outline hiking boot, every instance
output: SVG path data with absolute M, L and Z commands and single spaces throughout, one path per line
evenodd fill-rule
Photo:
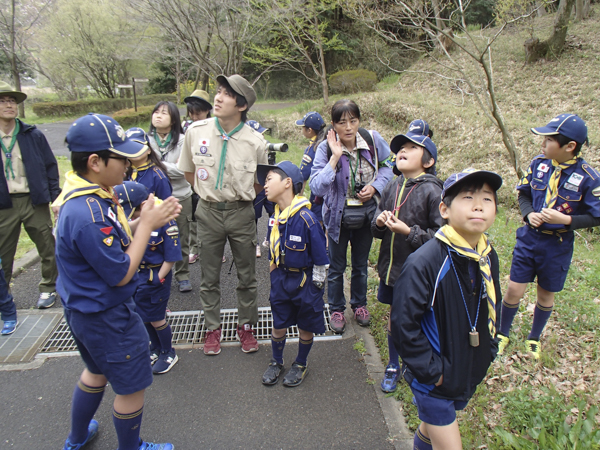
M 357 307 L 354 311 L 354 317 L 357 322 L 360 326 L 368 326 L 370 322 L 370 314 L 368 310 L 367 310 L 365 306 L 359 306 L 361 307 Z
M 154 349 L 150 349 L 150 357 L 151 363 L 153 366 L 158 359 L 160 355 L 160 348 L 156 348 Z
M 18 324 L 18 320 L 8 320 L 10 321 L 5 321 L 2 329 L 0 333 L 4 336 L 14 333 Z
M 250 324 L 245 324 L 241 327 L 237 326 L 237 338 L 241 343 L 241 348 L 244 353 L 249 353 L 258 351 L 258 344 L 256 339 L 254 336 L 254 332 Z
M 188 280 L 183 280 L 179 282 L 179 291 L 183 293 L 192 291 L 192 286 L 190 281 Z
M 398 367 L 389 363 L 385 370 L 383 379 L 381 383 L 381 388 L 383 392 L 388 393 L 394 392 L 397 388 L 397 385 L 400 371 Z
M 96 437 L 98 432 L 98 422 L 92 418 L 88 426 L 88 435 L 83 443 L 75 444 L 71 444 L 67 438 L 64 445 L 63 450 L 78 450 L 82 449 L 82 448 Z
M 168 443 L 158 443 L 144 442 L 140 440 L 140 445 L 138 449 L 139 450 L 174 450 L 174 446 L 172 444 Z
M 283 381 L 283 385 L 287 387 L 293 387 L 297 386 L 302 383 L 303 379 L 304 379 L 308 372 L 307 365 L 302 365 L 295 361 L 288 372 L 285 376 Z
M 504 352 L 510 341 L 508 337 L 498 333 L 497 336 L 499 340 L 498 346 L 498 350 L 497 355 L 501 357 L 504 353 Z
M 222 340 L 222 330 L 220 326 L 217 330 L 207 330 L 205 334 L 205 341 L 203 350 L 205 355 L 218 355 L 221 351 L 220 341 Z
M 330 330 L 337 334 L 341 334 L 344 332 L 346 324 L 346 320 L 343 312 L 336 311 L 331 314 L 330 325 Z
M 46 309 L 51 307 L 55 304 L 57 296 L 56 292 L 47 293 L 49 292 L 45 292 L 40 294 L 37 304 L 37 308 L 40 309 Z
M 170 349 L 172 350 L 168 352 L 162 352 L 153 366 L 152 370 L 154 374 L 161 374 L 166 373 L 171 370 L 172 367 L 176 364 L 178 360 L 178 356 L 176 354 L 174 349 Z
M 528 354 L 532 356 L 533 359 L 538 360 L 540 359 L 541 351 L 541 345 L 539 340 L 528 339 L 526 342 L 528 350 Z
M 262 377 L 262 383 L 265 385 L 276 385 L 282 372 L 284 367 L 283 364 L 278 363 L 275 359 L 271 359 L 267 369 Z
M 261 251 L 261 249 L 260 244 L 257 244 L 256 247 L 256 257 L 259 258 L 262 256 Z
M 189 255 L 189 264 L 193 264 L 198 260 L 199 256 L 198 254 L 193 254 L 193 253 Z

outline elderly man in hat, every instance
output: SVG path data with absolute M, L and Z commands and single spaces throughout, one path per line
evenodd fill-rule
M 256 95 L 248 81 L 239 75 L 217 77 L 218 88 L 214 100 L 214 118 L 194 122 L 187 131 L 179 163 L 179 167 L 200 198 L 196 213 L 198 223 L 199 257 L 201 268 L 200 298 L 205 315 L 205 333 L 204 354 L 215 355 L 221 352 L 220 293 L 220 273 L 225 242 L 229 240 L 238 274 L 237 298 L 238 302 L 238 317 L 237 336 L 245 353 L 258 351 L 258 346 L 252 327 L 258 322 L 257 287 L 255 271 L 256 225 L 254 219 L 253 200 L 262 189 L 256 178 L 257 164 L 267 164 L 267 144 L 262 134 L 245 124 L 249 108 L 255 103 Z
M 28 97 L 25 93 L 13 89 L 7 84 L 0 81 L 0 138 L 2 150 L 0 170 L 0 256 L 7 283 L 10 283 L 16 250 L 22 225 L 36 246 L 41 259 L 41 267 L 42 279 L 39 285 L 40 295 L 37 305 L 40 309 L 53 307 L 57 295 L 55 289 L 57 271 L 54 252 L 55 242 L 52 232 L 52 223 L 49 204 L 57 198 L 60 192 L 58 164 L 43 133 L 34 126 L 23 123 L 17 118 L 18 110 L 17 106 Z

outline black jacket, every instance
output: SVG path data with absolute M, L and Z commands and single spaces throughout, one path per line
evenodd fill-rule
M 34 126 L 21 122 L 21 127 L 17 139 L 24 165 L 29 188 L 31 201 L 34 206 L 49 203 L 55 200 L 60 193 L 58 163 L 43 133 Z M 9 193 L 2 160 L 0 157 L 0 209 L 13 208 Z
M 434 236 L 436 231 L 443 225 L 443 220 L 440 215 L 439 206 L 443 182 L 433 175 L 427 174 L 417 179 L 408 179 L 400 203 L 406 201 L 399 210 L 398 218 L 407 224 L 411 229 L 408 236 L 392 233 L 385 227 L 380 229 L 376 223 L 377 217 L 385 210 L 393 212 L 396 205 L 396 199 L 401 190 L 404 179 L 402 175 L 389 182 L 382 193 L 380 202 L 371 225 L 373 237 L 382 239 L 377 267 L 381 280 L 389 286 L 393 286 L 401 271 L 402 267 L 408 256 Z M 391 268 L 388 280 L 388 270 L 391 264 Z M 393 254 L 391 251 L 393 239 Z
M 470 327 L 457 277 L 449 259 L 450 252 L 469 311 L 471 322 L 475 320 L 482 279 L 477 261 L 460 255 L 435 237 L 409 256 L 395 285 L 393 305 L 391 311 L 391 328 L 394 343 L 403 361 L 403 374 L 408 383 L 415 388 L 417 382 L 423 385 L 434 385 L 443 374 L 443 383 L 430 391 L 430 396 L 467 402 L 484 377 L 497 352 L 497 339 L 490 337 L 488 326 L 488 299 L 482 294 L 476 329 L 479 334 L 479 347 L 472 347 L 469 342 Z M 497 253 L 493 249 L 489 256 L 496 297 L 496 326 L 499 326 L 502 295 L 499 282 L 499 266 Z M 469 264 L 474 265 L 471 272 L 476 274 L 474 290 L 469 273 Z

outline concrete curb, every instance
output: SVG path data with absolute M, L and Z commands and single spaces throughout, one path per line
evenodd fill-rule
M 13 265 L 13 272 L 12 276 L 13 280 L 25 270 L 40 261 L 41 259 L 36 249 L 34 248 L 28 252 L 22 257 L 15 261 Z

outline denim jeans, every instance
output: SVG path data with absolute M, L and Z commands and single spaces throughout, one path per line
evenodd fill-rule
M 350 230 L 342 226 L 340 230 L 339 242 L 337 244 L 329 235 L 329 250 L 330 266 L 328 276 L 328 300 L 331 312 L 343 312 L 347 306 L 343 288 L 344 274 L 347 264 L 347 254 L 348 242 L 351 246 L 351 297 L 350 302 L 353 309 L 366 305 L 367 301 L 366 295 L 367 289 L 368 258 L 373 238 L 371 232 L 370 223 L 360 229 Z
M 3 321 L 16 320 L 17 318 L 17 309 L 5 278 L 4 272 L 0 267 L 0 308 L 1 318 Z

